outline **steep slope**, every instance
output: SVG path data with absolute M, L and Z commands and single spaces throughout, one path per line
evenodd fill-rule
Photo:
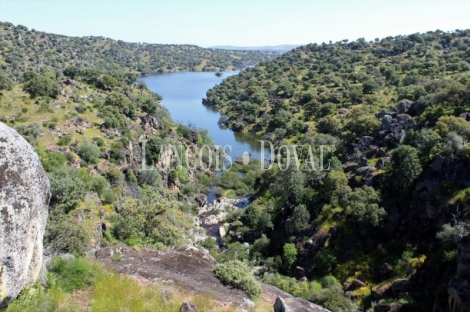
M 259 133 L 276 145 L 292 143 L 297 150 L 301 165 L 309 165 L 310 170 L 296 170 L 292 165 L 286 170 L 286 149 L 281 171 L 277 166 L 264 172 L 256 183 L 256 200 L 228 230 L 231 241 L 248 242 L 254 237 L 262 237 L 254 244 L 257 255 L 252 257 L 267 271 L 275 273 L 264 277 L 265 281 L 296 295 L 320 304 L 334 311 L 344 311 L 339 295 L 344 295 L 364 309 L 373 308 L 377 311 L 400 309 L 407 311 L 445 311 L 449 301 L 456 303 L 456 311 L 465 311 L 470 305 L 468 297 L 470 276 L 466 270 L 467 248 L 462 242 L 468 239 L 470 214 L 469 206 L 470 138 L 470 30 L 458 30 L 448 33 L 438 31 L 379 39 L 369 43 L 362 39 L 320 45 L 312 44 L 298 48 L 276 59 L 245 70 L 238 75 L 227 78 L 222 84 L 208 91 L 204 103 L 218 108 L 224 115 L 220 122 L 235 130 Z M 313 156 L 321 157 L 319 145 L 332 146 L 323 150 L 324 163 L 328 170 L 319 170 L 319 162 L 313 159 L 316 169 L 308 162 L 312 156 L 299 145 L 311 146 Z M 272 225 L 265 221 L 264 213 L 271 215 Z M 230 243 L 228 248 L 235 252 L 237 247 Z
M 417 101 L 421 96 L 420 111 L 433 104 L 447 105 L 451 96 L 458 96 L 466 88 L 465 84 L 468 79 L 460 81 L 470 70 L 470 30 L 450 33 L 443 33 L 439 31 L 403 36 L 389 37 L 373 42 L 367 42 L 362 39 L 351 42 L 345 41 L 332 44 L 311 44 L 300 47 L 274 60 L 245 70 L 239 75 L 227 78 L 221 85 L 209 91 L 204 103 L 218 107 L 226 117 L 221 121 L 236 131 L 246 131 L 260 133 L 274 140 L 297 137 L 309 127 L 319 132 L 338 134 L 347 129 L 344 118 L 348 108 L 356 104 L 366 103 L 372 113 L 396 104 L 403 99 Z M 460 105 L 467 100 L 463 96 L 455 105 Z M 450 78 L 440 83 L 431 80 Z
M 219 71 L 240 69 L 247 66 L 271 59 L 280 54 L 272 52 L 242 51 L 231 51 L 207 49 L 192 45 L 172 45 L 141 43 L 132 43 L 101 37 L 70 37 L 42 32 L 19 25 L 15 26 L 7 22 L 0 22 L 0 66 L 12 78 L 19 79 L 24 71 L 31 70 L 62 71 L 65 67 L 73 65 L 79 67 L 94 67 L 108 71 L 120 70 L 141 75 L 180 71 Z

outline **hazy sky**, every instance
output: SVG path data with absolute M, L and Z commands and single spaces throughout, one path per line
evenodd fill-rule
M 204 46 L 221 45 L 256 46 L 286 44 L 304 44 L 312 42 L 336 41 L 344 39 L 354 40 L 361 37 L 371 40 L 388 36 L 440 29 L 445 31 L 470 28 L 470 0 L 448 0 L 444 1 L 430 0 L 382 0 L 235 0 L 126 0 L 0 0 L 0 20 L 20 24 L 43 31 L 73 36 L 95 35 L 135 42 L 193 44 Z

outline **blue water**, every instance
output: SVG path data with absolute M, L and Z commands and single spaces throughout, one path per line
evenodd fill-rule
M 259 141 L 260 138 L 250 134 L 240 133 L 236 133 L 218 124 L 220 115 L 213 107 L 207 107 L 202 104 L 202 100 L 205 96 L 207 91 L 222 82 L 224 78 L 238 73 L 238 71 L 231 72 L 224 72 L 222 77 L 218 77 L 212 72 L 193 72 L 171 73 L 145 77 L 140 79 L 146 84 L 150 90 L 159 94 L 163 97 L 162 103 L 169 111 L 174 121 L 188 125 L 190 122 L 198 127 L 207 129 L 215 144 L 223 146 L 228 145 L 232 147 L 231 155 L 233 160 L 237 157 L 241 157 L 245 151 L 250 153 L 251 157 L 261 159 L 261 147 Z M 265 155 L 269 155 L 269 150 L 265 150 Z

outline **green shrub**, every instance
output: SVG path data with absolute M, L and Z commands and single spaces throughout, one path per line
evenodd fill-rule
M 53 171 L 49 176 L 51 187 L 51 196 L 50 205 L 60 207 L 66 213 L 67 213 L 76 207 L 80 202 L 85 190 L 85 185 L 81 177 L 79 170 L 66 166 L 62 166 Z
M 115 192 L 113 190 L 109 189 L 105 189 L 102 193 L 101 198 L 103 203 L 106 204 L 111 204 L 117 201 L 117 196 Z
M 42 132 L 39 125 L 40 124 L 34 123 L 30 124 L 23 124 L 16 127 L 16 131 L 22 136 L 32 145 L 36 145 L 36 140 L 38 137 Z
M 25 80 L 23 87 L 24 91 L 30 94 L 31 98 L 34 98 L 38 96 L 54 98 L 58 98 L 57 97 L 60 91 L 60 87 L 55 80 L 55 75 L 41 75 L 35 74 L 29 79 Z
M 325 275 L 331 273 L 335 267 L 337 262 L 336 256 L 334 254 L 330 249 L 325 249 L 318 253 L 318 254 L 315 259 L 316 268 L 318 269 L 321 274 Z
M 51 172 L 55 169 L 65 165 L 66 161 L 67 161 L 66 156 L 58 152 L 49 152 L 51 153 L 46 153 L 44 157 L 40 157 L 44 168 L 47 172 Z
M 162 178 L 160 174 L 156 169 L 152 169 L 152 170 L 141 170 L 138 176 L 138 181 L 139 185 L 157 186 L 161 185 L 162 181 Z
M 1 70 L 0 73 L 0 91 L 3 90 L 4 90 L 8 91 L 13 89 L 13 81 L 8 78 Z
M 184 194 L 190 196 L 194 195 L 198 190 L 197 191 L 197 186 L 194 184 L 188 184 L 184 185 L 181 191 Z
M 328 275 L 326 276 L 324 276 L 320 281 L 321 284 L 323 288 L 328 288 L 332 287 L 339 284 L 338 283 L 338 282 L 334 276 Z
M 225 283 L 229 284 L 244 291 L 250 298 L 257 298 L 261 293 L 261 288 L 250 273 L 248 267 L 244 263 L 236 260 L 225 263 L 221 263 L 217 264 L 213 272 L 215 276 Z
M 171 181 L 176 182 L 174 181 L 179 180 L 180 183 L 186 183 L 187 179 L 188 179 L 188 175 L 186 167 L 182 166 L 177 166 L 176 168 L 171 171 L 170 176 Z
M 50 213 L 47 225 L 44 240 L 45 244 L 51 246 L 54 251 L 59 252 L 74 252 L 80 254 L 84 254 L 88 247 L 89 241 L 89 237 L 88 233 L 75 217 L 58 212 Z
M 113 229 L 114 236 L 130 245 L 144 245 L 157 247 L 172 246 L 180 246 L 184 244 L 185 240 L 185 228 L 191 219 L 180 212 L 176 203 L 162 199 L 158 193 L 151 192 L 144 189 L 142 201 L 131 198 L 125 198 L 119 209 Z
M 447 223 L 442 226 L 442 230 L 437 233 L 436 236 L 441 242 L 444 248 L 447 249 L 452 249 L 456 247 L 456 244 L 455 239 L 458 237 L 459 233 L 457 227 L 453 227 L 451 224 Z
M 320 305 L 323 307 L 328 309 L 332 311 L 345 311 L 352 312 L 359 311 L 358 307 L 349 299 L 344 296 L 342 288 L 338 286 L 334 286 L 329 288 L 323 289 L 318 292 L 313 292 L 308 300 Z
M 108 181 L 104 177 L 100 176 L 95 176 L 97 177 L 93 177 L 91 181 L 91 189 L 100 195 L 102 195 L 105 189 L 107 189 L 109 185 Z
M 69 135 L 62 135 L 64 136 L 60 137 L 57 144 L 60 146 L 66 146 L 70 144 L 72 140 L 72 137 Z
M 307 226 L 309 221 L 310 215 L 305 205 L 301 204 L 303 205 L 299 205 L 294 208 L 294 211 L 290 219 L 291 220 L 291 224 L 294 231 L 294 232 L 298 232 L 300 231 Z
M 78 149 L 78 155 L 87 163 L 96 163 L 99 158 L 100 152 L 100 148 L 95 145 L 85 140 L 80 145 Z
M 118 185 L 122 185 L 125 180 L 124 177 L 123 173 L 114 167 L 107 171 L 106 170 L 105 176 L 106 178 L 113 187 Z
M 256 240 L 255 241 L 252 246 L 251 249 L 251 253 L 249 254 L 257 255 L 257 254 L 266 256 L 269 252 L 269 249 L 270 239 L 267 238 L 265 234 L 262 234 L 262 237 Z
M 291 243 L 286 243 L 283 248 L 282 260 L 285 270 L 289 270 L 296 260 L 298 252 L 295 246 L 295 244 Z

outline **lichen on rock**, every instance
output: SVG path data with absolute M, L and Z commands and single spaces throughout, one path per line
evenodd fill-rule
M 4 306 L 12 299 L 16 298 L 24 287 L 44 276 L 43 261 L 43 240 L 48 214 L 48 206 L 50 198 L 50 186 L 49 181 L 37 154 L 31 145 L 14 130 L 0 122 L 0 307 Z

